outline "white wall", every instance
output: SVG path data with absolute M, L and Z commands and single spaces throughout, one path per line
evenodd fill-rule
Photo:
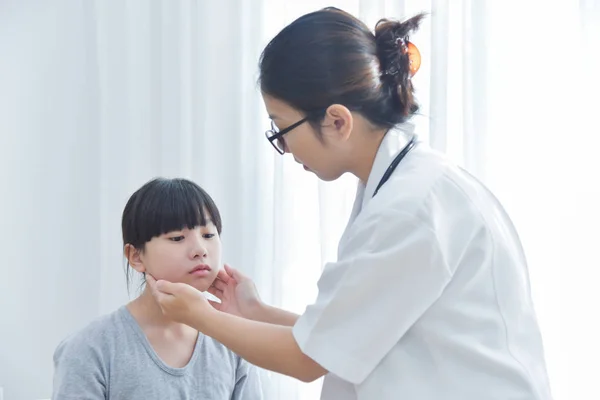
M 98 116 L 94 114 L 93 96 L 86 95 L 97 90 L 90 57 L 85 46 L 89 32 L 86 26 L 88 9 L 71 9 L 68 19 L 58 15 L 65 9 L 45 6 L 41 2 L 35 7 L 26 7 L 17 1 L 1 2 L 0 11 L 0 248 L 0 385 L 5 387 L 5 399 L 29 399 L 47 397 L 49 393 L 52 350 L 65 331 L 73 330 L 97 314 L 99 300 L 97 282 L 100 276 L 100 250 L 97 245 L 100 233 L 98 186 L 99 182 L 98 141 L 89 138 L 98 138 Z

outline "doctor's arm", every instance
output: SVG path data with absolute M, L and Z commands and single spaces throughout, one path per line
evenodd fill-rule
M 250 319 L 257 321 L 262 322 L 290 327 L 294 326 L 299 317 L 297 314 L 275 307 L 263 303 L 256 307 L 255 312 L 250 315 Z
M 249 362 L 259 367 L 289 376 L 305 382 L 311 382 L 325 375 L 328 371 L 302 352 L 296 341 L 292 332 L 292 327 L 273 324 L 247 319 L 222 312 L 213 308 L 201 293 L 189 285 L 162 281 L 156 282 L 151 276 L 147 275 L 147 281 L 164 314 L 175 320 L 186 324 L 215 339 Z
M 259 367 L 293 377 L 304 382 L 311 382 L 325 375 L 327 371 L 317 363 L 301 351 L 293 335 L 291 327 L 266 323 L 250 320 L 214 310 L 205 315 L 204 321 L 198 321 L 194 328 L 217 340 L 249 362 Z

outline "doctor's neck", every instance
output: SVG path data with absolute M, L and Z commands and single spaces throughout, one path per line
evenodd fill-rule
M 369 129 L 367 126 L 361 127 L 359 122 L 357 127 L 356 120 L 355 125 L 358 131 L 353 134 L 354 137 L 353 150 L 350 156 L 349 172 L 356 176 L 362 183 L 366 184 L 372 169 L 379 148 L 388 129 Z M 360 121 L 366 125 L 366 121 Z

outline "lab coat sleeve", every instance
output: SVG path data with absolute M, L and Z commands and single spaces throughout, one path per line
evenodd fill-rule
M 330 372 L 354 384 L 360 384 L 370 373 L 415 322 L 440 296 L 452 275 L 435 232 L 430 225 L 411 215 L 392 210 L 381 214 L 378 218 L 360 221 L 362 226 L 355 230 L 343 248 L 348 249 L 337 262 L 327 264 L 319 281 L 319 294 L 315 303 L 309 306 L 293 328 L 294 337 L 302 351 Z

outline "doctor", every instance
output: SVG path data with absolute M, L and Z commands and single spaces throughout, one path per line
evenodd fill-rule
M 319 281 L 318 299 L 300 316 L 261 303 L 251 280 L 228 266 L 210 291 L 223 301 L 212 305 L 192 287 L 146 277 L 164 313 L 214 338 L 255 365 L 309 382 L 324 376 L 322 399 L 491 400 L 550 400 L 542 343 L 532 301 L 525 258 L 516 231 L 500 204 L 482 184 L 417 139 L 408 121 L 417 110 L 411 79 L 420 61 L 407 36 L 419 26 L 421 15 L 403 22 L 380 22 L 373 33 L 359 20 L 340 10 L 330 8 L 304 15 L 282 30 L 265 48 L 260 61 L 260 86 L 272 123 L 266 137 L 280 154 L 288 153 L 324 181 L 334 180 L 349 171 L 361 180 L 352 215 L 340 242 L 337 262 L 327 264 Z M 207 250 L 200 248 L 192 257 L 203 258 Z

